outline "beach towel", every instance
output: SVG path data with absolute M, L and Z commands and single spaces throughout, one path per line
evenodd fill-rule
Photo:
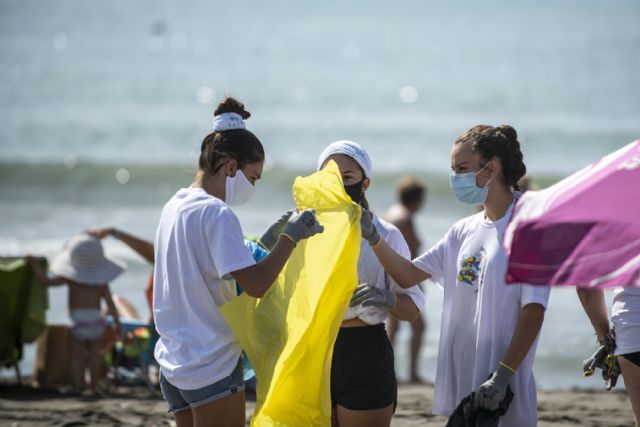
M 357 283 L 357 264 L 361 240 L 360 223 L 360 208 L 351 202 L 345 192 L 337 165 L 331 161 L 324 169 L 307 177 L 298 177 L 293 184 L 293 196 L 299 210 L 310 208 L 316 209 L 317 219 L 325 228 L 323 233 L 299 242 L 277 280 L 261 299 L 252 298 L 245 293 L 222 307 L 222 313 L 252 362 L 257 378 L 257 402 L 251 426 L 329 426 L 331 422 L 330 376 L 333 346 L 344 314 Z
M 496 410 L 491 411 L 483 408 L 473 409 L 473 400 L 475 392 L 464 398 L 451 415 L 445 427 L 497 427 L 499 424 L 499 418 L 506 413 L 513 398 L 513 393 L 508 385 L 506 396 Z

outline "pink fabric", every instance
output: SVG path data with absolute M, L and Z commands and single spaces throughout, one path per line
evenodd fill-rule
M 505 236 L 505 244 L 509 258 L 507 283 L 526 283 L 546 285 L 568 285 L 601 288 L 620 286 L 640 286 L 640 139 L 600 160 L 543 191 L 525 193 L 517 204 Z

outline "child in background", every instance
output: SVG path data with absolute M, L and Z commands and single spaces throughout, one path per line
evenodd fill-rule
M 119 262 L 105 257 L 100 240 L 84 234 L 73 238 L 67 243 L 62 251 L 51 264 L 50 271 L 57 277 L 49 278 L 35 257 L 27 256 L 26 259 L 40 283 L 50 286 L 68 285 L 68 308 L 72 322 L 69 358 L 74 392 L 80 392 L 84 384 L 84 375 L 82 359 L 88 352 L 91 381 L 90 388 L 94 394 L 98 391 L 100 369 L 101 365 L 100 350 L 101 340 L 106 328 L 106 323 L 101 314 L 101 303 L 104 299 L 114 319 L 117 335 L 120 328 L 119 319 L 108 284 L 123 272 L 124 268 Z

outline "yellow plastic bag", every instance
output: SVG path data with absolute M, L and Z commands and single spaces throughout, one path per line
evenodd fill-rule
M 324 232 L 299 243 L 276 281 L 261 299 L 255 299 L 244 293 L 220 309 L 251 361 L 257 376 L 257 403 L 251 426 L 329 426 L 331 421 L 330 375 L 333 346 L 348 303 L 357 284 L 357 265 L 361 243 L 360 220 L 361 211 L 345 193 L 337 165 L 331 161 L 324 169 L 307 177 L 297 177 L 292 188 L 298 210 L 312 208 L 316 210 L 318 221 L 325 227 Z

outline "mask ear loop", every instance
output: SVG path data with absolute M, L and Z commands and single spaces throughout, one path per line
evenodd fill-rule
M 488 165 L 491 160 L 490 160 L 479 170 L 475 173 L 476 178 L 477 176 L 477 175 L 485 169 Z M 484 186 L 480 188 L 487 188 L 490 183 L 491 183 L 494 178 L 493 175 L 489 180 Z
M 213 173 L 215 175 L 220 169 L 221 168 L 227 164 L 231 159 L 227 158 L 229 159 L 226 160 L 216 167 Z M 233 176 L 229 175 L 227 176 L 231 177 Z

